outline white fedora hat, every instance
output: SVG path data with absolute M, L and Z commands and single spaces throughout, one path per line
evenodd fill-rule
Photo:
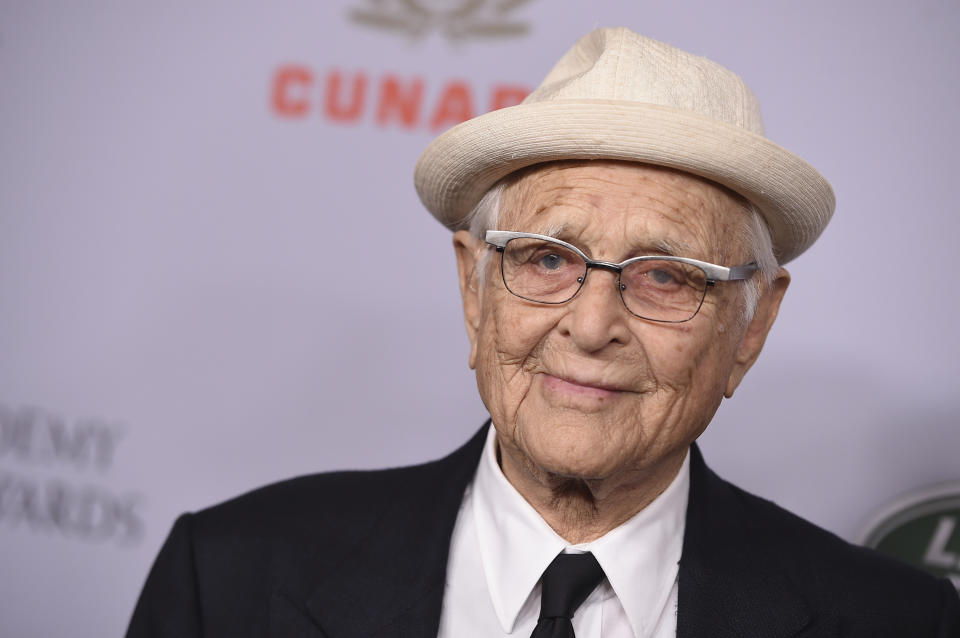
M 533 164 L 566 159 L 609 159 L 634 161 L 674 168 L 703 177 L 734 190 L 758 206 L 767 223 L 778 259 L 784 264 L 806 250 L 822 232 L 834 211 L 835 199 L 829 183 L 810 164 L 765 138 L 757 98 L 737 75 L 715 63 L 621 28 L 596 30 L 580 39 L 559 61 L 536 90 L 519 105 L 487 113 L 453 127 L 434 140 L 421 155 L 415 169 L 415 186 L 424 205 L 437 219 L 451 229 L 464 228 L 468 214 L 491 186 L 508 174 Z

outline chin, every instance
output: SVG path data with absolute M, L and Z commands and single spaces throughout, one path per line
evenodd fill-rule
M 620 464 L 620 450 L 607 448 L 611 445 L 609 437 L 594 436 L 589 432 L 584 432 L 583 428 L 562 428 L 553 428 L 548 432 L 530 432 L 525 439 L 524 454 L 535 468 L 541 472 L 566 478 L 587 480 L 605 478 L 615 473 Z

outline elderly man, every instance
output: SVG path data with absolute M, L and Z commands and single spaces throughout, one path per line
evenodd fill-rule
M 130 626 L 129 636 L 377 636 L 641 638 L 739 636 L 960 636 L 960 604 L 951 586 L 847 543 L 720 479 L 707 468 L 694 443 L 725 396 L 730 397 L 760 352 L 790 280 L 780 265 L 802 253 L 820 234 L 833 211 L 833 191 L 814 169 L 764 137 L 755 99 L 737 76 L 717 65 L 622 29 L 600 29 L 577 42 L 523 105 L 481 116 L 446 132 L 425 151 L 416 169 L 416 186 L 428 210 L 455 231 L 454 239 L 472 367 L 491 420 L 467 445 L 440 461 L 413 468 L 310 476 L 271 486 L 178 521 L 152 570 Z

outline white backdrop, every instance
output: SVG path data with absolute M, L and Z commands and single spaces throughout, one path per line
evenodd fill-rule
M 831 179 L 838 196 L 838 213 L 819 243 L 790 267 L 794 281 L 763 357 L 702 439 L 708 462 L 721 474 L 852 540 L 873 511 L 903 491 L 960 476 L 956 259 L 960 223 L 956 204 L 960 7 L 954 2 L 649 2 L 548 0 L 488 1 L 459 23 L 446 12 L 464 0 L 313 0 L 267 3 L 6 2 L 0 15 L 0 636 L 105 636 L 122 634 L 145 574 L 174 517 L 272 480 L 318 470 L 405 464 L 443 455 L 464 441 L 486 418 L 468 367 L 449 233 L 423 211 L 412 188 L 412 164 L 444 121 L 444 106 L 484 112 L 500 87 L 534 87 L 564 49 L 593 27 L 622 25 L 713 59 L 739 72 L 760 97 L 770 137 L 805 158 Z M 481 18 L 502 28 L 499 38 L 480 33 Z M 393 86 L 407 110 L 388 99 Z

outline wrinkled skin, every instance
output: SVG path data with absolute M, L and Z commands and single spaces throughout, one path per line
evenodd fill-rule
M 559 534 L 571 542 L 584 542 L 602 535 L 644 507 L 673 481 L 690 445 L 709 423 L 724 395 L 731 396 L 763 346 L 790 278 L 782 268 L 772 285 L 765 288 L 751 322 L 741 319 L 743 282 L 721 282 L 709 290 L 697 317 L 683 324 L 652 323 L 629 314 L 619 297 L 614 272 L 592 269 L 580 293 L 567 304 L 551 306 L 522 300 L 505 290 L 499 271 L 499 255 L 492 255 L 481 286 L 474 268 L 486 245 L 462 230 L 454 235 L 467 330 L 471 343 L 470 366 L 476 370 L 479 391 L 497 430 L 501 464 L 506 477 Z M 505 190 L 499 229 L 532 232 L 559 231 L 558 237 L 577 246 L 593 258 L 616 262 L 638 255 L 668 252 L 729 266 L 750 262 L 746 249 L 737 244 L 738 216 L 744 215 L 742 201 L 723 188 L 689 174 L 633 163 L 599 161 L 549 164 L 528 172 Z

